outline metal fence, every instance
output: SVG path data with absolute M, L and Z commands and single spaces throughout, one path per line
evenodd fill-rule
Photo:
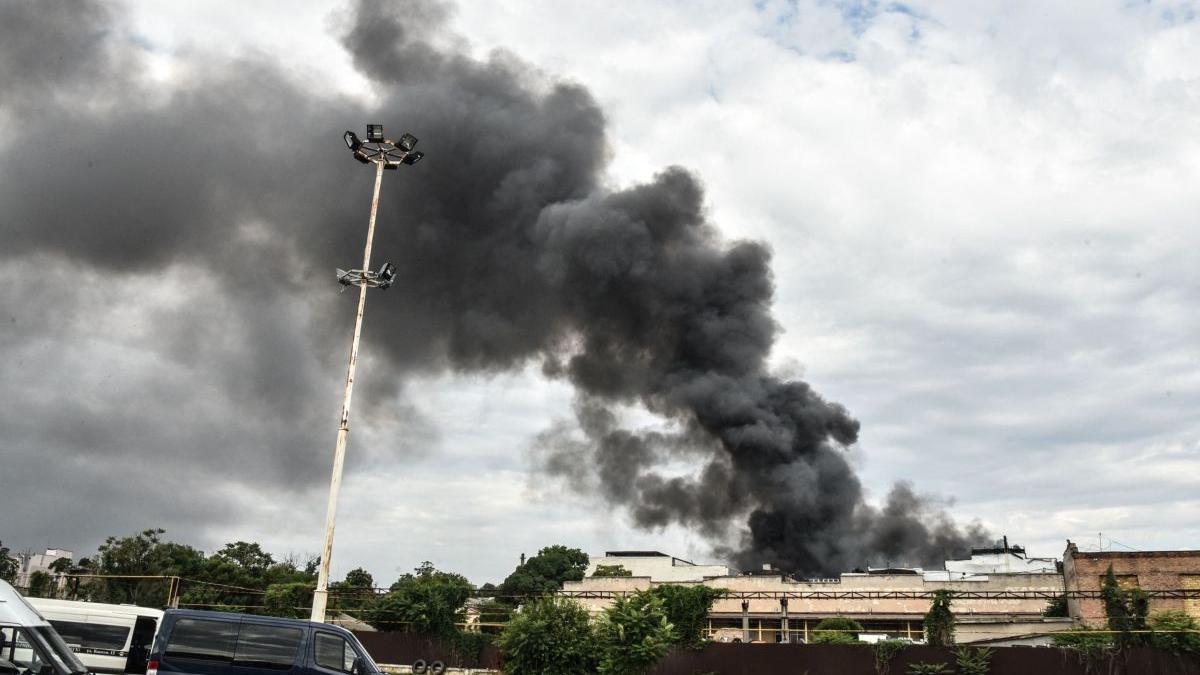
M 912 664 L 945 663 L 947 673 L 956 673 L 954 649 L 923 646 L 910 646 L 895 653 L 883 663 L 878 660 L 879 650 L 865 645 L 725 644 L 710 644 L 698 651 L 677 650 L 667 656 L 654 671 L 654 675 L 755 675 L 803 673 L 810 675 L 904 675 Z M 1111 653 L 1088 654 L 1072 649 L 1018 646 L 992 648 L 989 675 L 1094 675 L 1101 673 L 1112 675 L 1200 675 L 1200 659 L 1147 648 L 1134 648 Z

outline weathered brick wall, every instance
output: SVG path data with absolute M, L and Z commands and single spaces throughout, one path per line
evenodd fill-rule
M 1064 575 L 1068 591 L 1100 591 L 1105 573 L 1111 564 L 1116 576 L 1136 578 L 1136 586 L 1144 590 L 1177 590 L 1187 588 L 1200 572 L 1200 551 L 1120 552 L 1080 552 L 1074 544 L 1068 544 L 1064 557 Z M 1069 602 L 1072 617 L 1091 626 L 1104 626 L 1106 619 L 1102 602 L 1097 599 L 1080 599 Z M 1189 611 L 1200 617 L 1194 602 L 1188 604 L 1182 599 L 1152 599 L 1150 607 L 1151 613 L 1169 610 Z M 1126 579 L 1127 586 L 1133 579 Z

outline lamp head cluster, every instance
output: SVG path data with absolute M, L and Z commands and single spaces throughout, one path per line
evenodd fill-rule
M 347 130 L 344 134 L 344 141 L 357 160 L 365 164 L 382 164 L 385 169 L 396 170 L 400 164 L 412 165 L 423 159 L 424 153 L 413 149 L 419 140 L 410 133 L 403 134 L 398 141 L 386 138 L 381 124 L 368 124 L 365 140 L 360 139 L 354 132 Z

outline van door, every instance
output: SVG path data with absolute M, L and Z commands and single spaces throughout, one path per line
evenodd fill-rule
M 130 641 L 125 669 L 125 673 L 132 675 L 144 675 L 146 671 L 150 650 L 157 628 L 157 621 L 151 617 L 138 616 L 135 622 Z
M 302 652 L 304 629 L 298 626 L 278 625 L 250 622 L 243 622 L 241 627 L 232 668 L 230 675 L 298 675 L 303 661 Z
M 354 670 L 355 661 L 358 655 L 346 639 L 339 634 L 317 630 L 313 634 L 313 648 L 312 652 L 314 668 L 311 675 L 355 675 Z
M 179 617 L 171 627 L 159 660 L 159 674 L 176 673 L 182 675 L 227 675 L 232 667 L 238 635 L 239 621 Z

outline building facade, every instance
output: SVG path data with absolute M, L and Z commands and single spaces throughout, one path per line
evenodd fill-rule
M 74 563 L 74 555 L 72 551 L 63 549 L 48 549 L 42 554 L 19 555 L 20 567 L 17 580 L 17 586 L 26 588 L 29 584 L 29 579 L 32 574 L 39 571 L 54 575 L 50 567 L 52 563 L 60 558 L 66 558 Z
M 674 580 L 647 574 L 628 577 L 586 577 L 581 581 L 564 583 L 563 593 L 577 599 L 595 614 L 604 610 L 616 596 L 667 584 L 702 585 L 726 590 L 729 594 L 715 602 L 708 619 L 709 636 L 717 641 L 790 642 L 807 641 L 820 620 L 831 617 L 850 617 L 862 624 L 866 633 L 919 640 L 923 638 L 923 620 L 935 591 L 948 590 L 956 594 L 951 604 L 957 620 L 956 639 L 963 643 L 1054 632 L 1072 627 L 1071 619 L 1042 617 L 1049 600 L 1063 593 L 1063 578 L 1056 565 L 1042 566 L 1036 571 L 982 574 L 973 572 L 950 579 L 918 569 L 873 570 L 863 573 L 845 573 L 836 579 L 799 581 L 777 571 L 765 570 L 749 574 L 708 576 L 698 579 Z
M 1097 593 L 1101 590 L 1107 571 L 1110 565 L 1120 586 L 1151 591 L 1150 613 L 1172 610 L 1184 611 L 1193 617 L 1200 618 L 1200 550 L 1129 552 L 1104 551 L 1100 552 L 1080 552 L 1076 544 L 1069 541 L 1063 559 L 1063 570 L 1066 590 L 1085 592 L 1084 597 L 1068 596 L 1068 612 L 1073 619 L 1082 624 L 1093 627 L 1102 627 L 1107 623 L 1102 601 L 1097 597 L 1086 597 Z

